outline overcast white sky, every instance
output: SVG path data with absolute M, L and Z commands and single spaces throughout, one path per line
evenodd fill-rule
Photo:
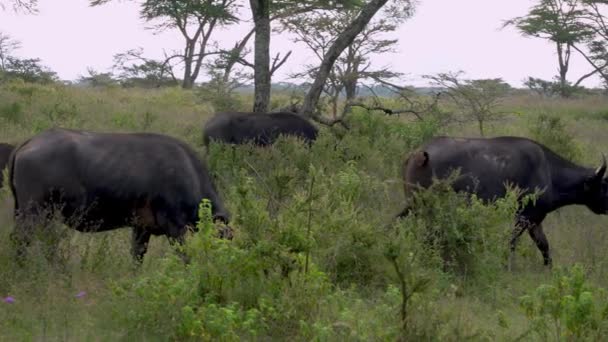
M 512 28 L 500 29 L 504 20 L 524 14 L 536 1 L 529 0 L 419 0 L 415 16 L 401 26 L 395 35 L 399 40 L 398 52 L 375 57 L 374 61 L 378 66 L 391 65 L 395 70 L 407 73 L 402 82 L 422 85 L 421 75 L 441 72 L 463 70 L 469 78 L 501 77 L 514 86 L 521 86 L 521 80 L 528 76 L 551 79 L 557 72 L 556 56 L 552 45 L 540 39 L 523 38 Z M 146 30 L 144 22 L 138 16 L 138 5 L 129 1 L 117 1 L 101 7 L 88 7 L 88 0 L 40 0 L 39 15 L 17 14 L 10 10 L 0 11 L 0 31 L 22 42 L 22 47 L 17 54 L 23 57 L 37 57 L 64 79 L 75 79 L 85 73 L 88 66 L 100 71 L 108 71 L 112 64 L 112 55 L 141 46 L 149 57 L 162 56 L 162 50 L 181 49 L 181 38 L 175 31 L 156 35 L 150 30 Z M 303 63 L 310 61 L 311 56 L 303 47 L 294 45 L 286 35 L 273 35 L 271 49 L 272 53 L 294 50 L 291 58 L 278 74 L 274 81 L 284 80 L 287 73 L 299 70 Z M 243 22 L 217 37 L 227 46 L 231 45 L 252 27 L 250 22 Z M 580 57 L 574 55 L 569 76 L 572 80 L 590 70 Z M 599 79 L 591 79 L 584 84 L 591 87 L 599 84 Z

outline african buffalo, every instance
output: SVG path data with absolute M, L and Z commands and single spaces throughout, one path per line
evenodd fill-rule
M 3 171 L 6 166 L 8 163 L 9 157 L 11 153 L 14 148 L 14 146 L 9 144 L 4 143 L 0 143 L 0 188 L 2 188 L 3 184 Z
M 596 170 L 577 165 L 561 157 L 546 147 L 532 140 L 518 137 L 468 138 L 436 137 L 409 155 L 403 166 L 404 189 L 407 199 L 418 187 L 427 188 L 434 178 L 442 179 L 458 169 L 461 173 L 452 185 L 454 190 L 476 194 L 480 199 L 488 201 L 505 196 L 505 184 L 509 183 L 520 188 L 524 194 L 532 193 L 537 189 L 542 191 L 534 204 L 530 203 L 521 209 L 516 218 L 516 224 L 510 244 L 511 252 L 509 267 L 512 266 L 515 247 L 518 238 L 526 229 L 543 256 L 545 265 L 551 265 L 551 261 L 548 242 L 541 225 L 547 214 L 566 205 L 576 204 L 585 205 L 595 214 L 606 214 L 608 210 L 608 182 L 604 177 L 606 166 L 605 157 L 601 166 Z M 399 215 L 404 217 L 409 211 L 409 206 Z
M 199 204 L 204 197 L 211 201 L 213 218 L 228 223 L 229 216 L 218 194 L 205 166 L 192 149 L 179 140 L 165 135 L 144 133 L 101 133 L 64 129 L 50 129 L 35 136 L 16 148 L 10 160 L 10 185 L 15 201 L 16 228 L 13 237 L 23 246 L 27 245 L 33 227 L 52 210 L 59 212 L 68 226 L 79 231 L 88 232 L 106 231 L 126 226 L 133 226 L 132 255 L 141 262 L 151 235 L 165 235 L 173 242 L 181 242 L 188 227 L 196 224 Z
M 226 112 L 220 112 L 205 123 L 203 130 L 203 137 L 204 145 L 207 146 L 211 140 L 215 140 L 226 143 L 237 144 L 244 144 L 250 142 L 258 146 L 265 146 L 273 144 L 280 135 L 286 135 L 295 136 L 300 138 L 310 145 L 317 138 L 318 130 L 310 121 L 297 114 L 288 112 L 266 113 Z

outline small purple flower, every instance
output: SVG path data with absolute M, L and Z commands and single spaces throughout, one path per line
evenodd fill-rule
M 15 301 L 14 297 L 10 296 L 8 296 L 4 298 L 3 299 L 4 302 L 9 304 L 13 304 Z
M 86 296 L 86 292 L 84 291 L 80 291 L 79 293 L 74 296 L 77 298 L 81 298 L 85 296 Z

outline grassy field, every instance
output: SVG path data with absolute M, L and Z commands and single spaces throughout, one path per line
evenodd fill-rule
M 201 209 L 201 232 L 189 238 L 185 249 L 194 262 L 184 266 L 164 238 L 154 237 L 141 269 L 133 266 L 129 252 L 130 230 L 91 234 L 76 233 L 60 225 L 50 227 L 34 242 L 25 265 L 17 266 L 8 233 L 13 229 L 12 200 L 7 188 L 0 191 L 0 298 L 0 340 L 92 340 L 97 341 L 134 340 L 316 340 L 382 340 L 604 340 L 608 334 L 606 321 L 608 276 L 608 217 L 596 216 L 583 207 L 572 206 L 551 214 L 544 223 L 556 266 L 550 271 L 543 267 L 540 254 L 527 235 L 522 236 L 517 252 L 517 267 L 512 273 L 505 270 L 508 231 L 514 203 L 512 199 L 492 206 L 468 205 L 457 195 L 428 193 L 428 208 L 387 228 L 403 203 L 399 169 L 405 154 L 435 134 L 477 136 L 475 123 L 443 127 L 405 117 L 391 117 L 359 111 L 350 115 L 350 130 L 322 128 L 319 140 L 309 150 L 293 139 L 283 139 L 272 149 L 212 145 L 208 152 L 202 147 L 201 126 L 213 113 L 211 101 L 200 94 L 174 89 L 149 90 L 93 89 L 13 83 L 0 86 L 0 142 L 17 143 L 49 127 L 57 126 L 104 131 L 145 131 L 169 134 L 190 143 L 208 164 L 233 219 L 236 236 L 232 243 L 213 238 L 205 207 Z M 532 137 L 592 168 L 608 150 L 608 97 L 590 97 L 570 100 L 548 99 L 520 95 L 507 98 L 501 107 L 512 114 L 486 128 L 487 136 L 511 135 Z M 427 231 L 441 232 L 441 248 L 424 243 Z M 455 263 L 447 268 L 438 256 L 449 252 Z M 247 97 L 239 102 L 249 107 Z

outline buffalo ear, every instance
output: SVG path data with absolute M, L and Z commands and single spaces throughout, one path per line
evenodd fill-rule
M 422 167 L 428 164 L 429 156 L 427 152 L 425 151 L 418 151 L 414 153 L 413 159 L 415 163 L 416 166 L 421 167 Z

